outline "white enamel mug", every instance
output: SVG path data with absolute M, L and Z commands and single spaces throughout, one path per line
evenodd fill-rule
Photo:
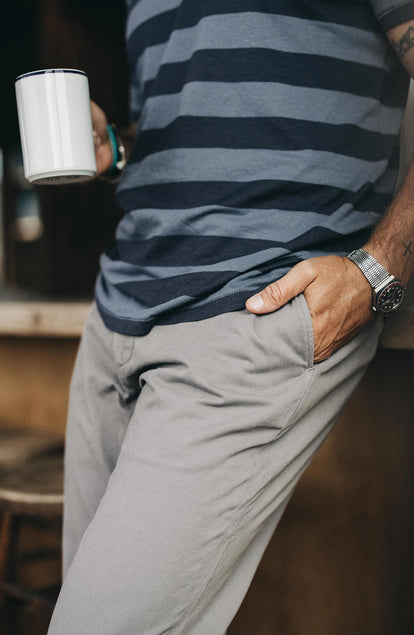
M 93 137 L 88 79 L 83 71 L 72 69 L 48 69 L 26 73 L 18 77 L 15 82 L 17 106 L 25 176 L 30 181 L 39 184 L 54 184 L 78 182 L 94 176 L 96 172 L 96 164 Z

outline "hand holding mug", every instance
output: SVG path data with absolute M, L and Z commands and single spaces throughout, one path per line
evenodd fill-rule
M 103 174 L 109 170 L 112 164 L 113 156 L 113 151 L 107 130 L 108 121 L 104 112 L 92 99 L 90 103 L 92 121 L 94 145 L 97 170 L 97 175 Z

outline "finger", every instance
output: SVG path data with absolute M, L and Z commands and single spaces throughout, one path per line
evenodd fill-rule
M 93 128 L 99 135 L 104 135 L 106 127 L 107 122 L 107 118 L 105 113 L 96 103 L 91 100 L 90 102 L 91 112 L 91 116 Z
M 104 143 L 99 146 L 95 148 L 95 152 L 97 168 L 97 175 L 102 174 L 106 172 L 111 168 L 112 162 L 112 149 L 109 143 Z
M 95 149 L 97 149 L 103 143 L 101 135 L 100 136 L 96 130 L 94 130 L 93 133 L 93 140 Z
M 95 130 L 93 131 L 93 135 L 95 155 L 97 167 L 97 175 L 104 173 L 109 170 L 112 164 L 113 155 L 113 151 L 111 143 L 110 143 L 108 134 L 106 128 L 104 133 L 100 134 Z
M 295 266 L 284 276 L 277 281 L 269 285 L 259 293 L 248 299 L 246 303 L 246 309 L 253 313 L 268 313 L 277 310 L 293 298 L 303 292 L 306 288 L 315 278 L 315 271 L 309 261 L 303 261 Z

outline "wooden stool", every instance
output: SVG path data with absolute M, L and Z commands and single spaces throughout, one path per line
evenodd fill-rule
M 19 540 L 22 528 L 29 525 L 46 529 L 58 528 L 60 533 L 63 505 L 63 441 L 31 433 L 9 432 L 0 429 L 0 624 L 0 632 L 5 635 L 18 635 L 17 616 L 18 610 L 22 608 L 30 615 L 30 632 L 34 635 L 43 635 L 47 629 L 60 583 L 60 577 L 51 593 L 44 590 L 28 588 L 19 582 L 19 564 L 41 562 L 53 557 L 60 559 L 60 545 L 54 548 L 32 549 L 26 552 L 20 548 Z M 8 444 L 9 452 L 4 449 Z

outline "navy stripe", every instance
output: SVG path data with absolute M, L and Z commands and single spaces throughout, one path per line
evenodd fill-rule
M 191 0 L 184 0 L 178 8 L 163 12 L 141 23 L 130 35 L 128 42 L 128 49 L 130 57 L 136 61 L 147 47 L 167 42 L 171 34 L 172 29 L 176 30 L 193 27 L 203 18 L 208 16 L 259 11 L 264 14 L 296 17 L 304 19 L 335 23 L 345 26 L 357 27 L 373 32 L 378 31 L 378 26 L 371 8 L 367 3 L 347 1 L 347 7 L 345 12 L 341 2 L 338 7 L 333 0 L 325 0 L 317 3 L 313 2 L 307 6 L 304 2 L 296 3 L 285 0 L 273 0 L 259 4 L 257 0 L 212 0 L 202 3 Z
M 211 205 L 215 206 L 245 209 L 280 209 L 292 211 L 308 211 L 329 215 L 346 203 L 352 203 L 360 210 L 374 211 L 378 208 L 382 209 L 389 204 L 389 197 L 372 191 L 371 184 L 365 184 L 361 191 L 354 192 L 332 187 L 297 182 L 275 181 L 221 182 L 196 182 L 164 183 L 133 188 L 126 190 L 119 189 L 116 196 L 119 206 L 128 211 L 142 208 L 173 209 L 188 209 Z
M 196 297 L 201 298 L 215 292 L 240 273 L 236 271 L 216 271 L 214 272 L 201 272 L 186 274 L 160 279 L 140 281 L 138 282 L 133 281 L 122 283 L 116 285 L 118 289 L 133 297 L 145 306 L 154 307 L 181 296 Z M 200 289 L 204 292 L 200 296 Z
M 166 64 L 160 68 L 157 78 L 146 82 L 144 86 L 144 94 L 146 98 L 152 96 L 179 93 L 188 82 L 276 82 L 282 84 L 338 91 L 378 99 L 383 105 L 399 107 L 406 93 L 408 84 L 408 74 L 406 81 L 402 81 L 399 75 L 359 63 L 336 59 L 321 55 L 305 55 L 267 49 L 249 48 L 245 49 L 197 50 L 190 59 L 184 62 Z
M 316 250 L 320 253 L 333 254 L 344 254 L 348 253 L 357 247 L 366 243 L 373 229 L 369 228 L 355 232 L 348 235 L 342 235 L 326 228 L 316 227 L 284 245 L 293 253 L 266 260 L 256 268 L 263 274 L 279 270 L 289 264 L 293 267 L 292 260 L 299 261 L 294 253 L 297 248 L 301 251 L 311 252 Z
M 285 248 L 292 252 L 304 250 L 308 251 L 317 249 L 325 251 L 328 253 L 337 253 L 350 250 L 355 244 L 359 244 L 356 240 L 356 235 L 360 239 L 362 238 L 365 242 L 372 230 L 362 230 L 345 235 L 334 231 L 328 228 L 316 226 L 310 230 L 291 240 L 284 244 Z
M 379 16 L 379 22 L 382 29 L 386 31 L 398 25 L 410 20 L 414 19 L 414 2 L 408 2 L 406 5 L 396 8 L 393 10 L 389 11 L 385 14 Z
M 283 248 L 293 252 L 302 250 L 321 249 L 331 253 L 345 250 L 352 247 L 355 243 L 355 235 L 369 237 L 365 230 L 354 232 L 345 236 L 328 228 L 317 226 L 289 241 L 265 240 L 218 236 L 206 236 L 178 235 L 158 237 L 147 239 L 120 240 L 105 254 L 112 260 L 119 260 L 137 266 L 175 267 L 212 265 L 218 263 L 237 258 L 271 249 Z M 177 277 L 178 282 L 187 281 L 187 274 Z M 271 262 L 277 262 L 280 257 L 280 252 L 276 259 Z M 195 277 L 205 274 L 193 273 Z M 137 282 L 137 287 L 143 284 Z
M 277 241 L 245 238 L 237 238 L 222 236 L 171 235 L 167 236 L 159 236 L 147 239 L 118 240 L 116 245 L 106 253 L 112 260 L 121 260 L 130 264 L 141 266 L 189 266 L 194 265 L 198 266 L 209 265 L 258 252 L 267 249 L 281 246 L 283 243 Z
M 387 135 L 365 130 L 354 125 L 341 125 L 275 117 L 247 117 L 235 118 L 183 116 L 161 130 L 157 129 L 141 131 L 135 150 L 130 159 L 131 163 L 138 162 L 148 154 L 169 149 L 184 147 L 188 148 L 209 147 L 241 149 L 272 149 L 293 151 L 311 148 L 316 151 L 334 152 L 371 161 L 380 160 L 391 151 L 395 141 L 395 135 Z
M 371 229 L 361 230 L 345 236 L 337 235 L 336 239 L 334 233 L 329 242 L 324 242 L 318 233 L 319 228 L 315 228 L 315 234 L 311 237 L 316 248 L 317 245 L 319 255 L 328 254 L 345 254 L 366 243 L 372 231 Z M 256 268 L 263 274 L 267 274 L 271 272 L 277 272 L 289 262 L 291 262 L 290 266 L 301 260 L 294 254 L 292 247 L 292 253 L 282 258 L 278 257 L 268 260 Z M 276 273 L 274 279 L 278 279 Z M 307 248 L 305 251 L 309 251 Z

